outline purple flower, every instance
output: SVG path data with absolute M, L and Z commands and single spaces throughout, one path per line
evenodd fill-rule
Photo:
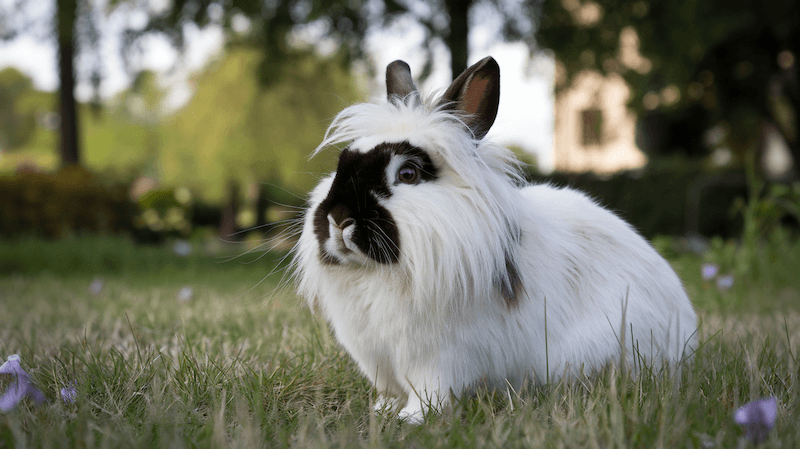
M 75 401 L 77 394 L 76 388 L 74 384 L 71 384 L 60 390 L 60 394 L 62 398 L 65 403 L 72 403 Z
M 89 292 L 93 295 L 99 295 L 102 291 L 104 284 L 101 278 L 94 278 L 90 284 L 89 288 Z
M 702 265 L 701 270 L 702 278 L 704 281 L 708 281 L 714 278 L 718 274 L 719 270 L 718 265 L 711 263 L 706 263 Z
M 177 295 L 177 299 L 179 303 L 188 303 L 193 298 L 194 292 L 193 288 L 190 286 L 184 286 L 178 291 Z
M 193 249 L 192 245 L 188 242 L 184 240 L 177 240 L 173 246 L 173 252 L 177 255 L 183 257 L 187 257 L 192 253 Z
M 737 409 L 734 415 L 734 419 L 736 423 L 743 427 L 748 438 L 755 444 L 757 444 L 765 440 L 768 434 L 773 427 L 777 417 L 777 399 L 774 397 L 768 397 L 753 401 L 748 403 Z
M 728 290 L 732 287 L 734 283 L 734 279 L 732 275 L 727 275 L 718 277 L 716 283 L 718 289 L 723 290 Z
M 30 396 L 37 405 L 46 399 L 41 391 L 40 391 L 29 382 L 29 375 L 21 368 L 19 355 L 15 354 L 8 357 L 6 362 L 0 366 L 0 374 L 11 375 L 14 379 L 10 384 L 7 390 L 0 398 L 0 411 L 7 412 L 11 410 L 26 396 Z

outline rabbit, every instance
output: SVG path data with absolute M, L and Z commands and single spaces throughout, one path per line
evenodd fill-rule
M 315 154 L 330 146 L 343 146 L 335 172 L 323 178 L 310 193 L 294 255 L 296 288 L 313 311 L 324 316 L 337 340 L 379 392 L 376 410 L 390 409 L 409 422 L 420 423 L 429 411 L 439 411 L 454 399 L 480 388 L 508 388 L 590 374 L 611 363 L 679 366 L 690 357 L 695 344 L 696 314 L 678 276 L 666 261 L 630 225 L 577 190 L 546 185 L 526 185 L 513 152 L 485 138 L 496 117 L 499 101 L 499 65 L 489 56 L 466 69 L 439 97 L 419 95 L 406 62 L 396 60 L 386 68 L 387 102 L 355 104 L 337 114 Z

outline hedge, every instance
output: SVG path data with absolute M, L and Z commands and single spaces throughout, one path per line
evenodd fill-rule
M 70 167 L 51 174 L 26 172 L 13 175 L 0 177 L 0 236 L 5 237 L 27 235 L 56 238 L 78 233 L 111 234 L 129 231 L 136 208 L 127 198 L 127 186 L 120 184 L 111 184 L 104 182 L 95 175 L 79 167 Z
M 601 177 L 591 174 L 577 174 L 555 173 L 544 175 L 533 172 L 527 173 L 530 181 L 562 187 L 571 187 L 585 192 L 602 205 L 616 212 L 647 237 L 658 235 L 684 235 L 695 232 L 706 236 L 719 235 L 725 237 L 735 237 L 741 235 L 742 219 L 735 206 L 738 199 L 747 199 L 747 187 L 743 171 L 711 172 L 692 170 L 657 169 L 638 172 L 623 172 L 610 177 Z
M 599 202 L 619 214 L 647 237 L 658 235 L 685 235 L 694 231 L 707 236 L 738 237 L 742 228 L 741 216 L 736 209 L 737 199 L 745 199 L 748 191 L 742 171 L 706 172 L 699 170 L 649 169 L 638 172 L 625 172 L 609 177 L 600 177 L 590 174 L 555 173 L 544 175 L 532 171 L 527 174 L 531 181 L 582 190 Z M 120 183 L 108 182 L 81 168 L 70 168 L 53 174 L 23 173 L 0 178 L 0 237 L 31 235 L 55 238 L 77 233 L 111 234 L 130 233 L 140 241 L 161 241 L 164 232 L 146 233 L 141 223 L 143 215 L 148 209 L 158 210 L 162 216 L 175 207 L 161 207 L 162 198 L 173 199 L 174 193 L 169 189 L 151 194 L 153 204 L 136 204 L 128 198 L 128 185 Z M 196 201 L 179 205 L 191 228 L 197 226 L 217 226 L 219 222 L 219 208 Z M 288 198 L 286 192 L 277 188 L 261 189 L 266 202 L 297 202 L 297 197 Z

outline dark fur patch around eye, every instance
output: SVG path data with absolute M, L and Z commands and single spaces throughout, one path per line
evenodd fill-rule
M 389 145 L 392 152 L 397 155 L 405 156 L 417 162 L 420 167 L 420 177 L 422 181 L 432 181 L 438 178 L 438 171 L 427 152 L 419 148 L 412 145 L 409 142 L 405 141 L 400 143 L 390 144 L 381 144 L 384 145 Z M 398 180 L 393 180 L 396 185 Z
M 405 142 L 398 143 L 383 143 L 366 152 L 361 152 L 346 148 L 340 155 L 335 176 L 327 196 L 319 205 L 314 216 L 314 231 L 320 246 L 320 257 L 323 263 L 336 264 L 337 260 L 323 249 L 326 242 L 330 236 L 328 214 L 334 213 L 336 221 L 340 222 L 345 218 L 351 218 L 356 222 L 352 238 L 357 247 L 367 256 L 380 263 L 388 264 L 397 262 L 400 254 L 400 240 L 396 223 L 387 209 L 380 205 L 378 200 L 389 198 L 392 194 L 390 187 L 396 180 L 387 180 L 386 169 L 394 155 L 402 155 L 416 160 L 421 168 L 421 179 L 429 181 L 436 179 L 437 170 L 426 152 Z

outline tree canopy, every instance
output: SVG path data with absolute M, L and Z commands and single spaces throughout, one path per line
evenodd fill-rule
M 339 61 L 320 59 L 310 54 L 284 65 L 284 74 L 280 81 L 265 87 L 259 85 L 256 69 L 264 57 L 258 49 L 238 46 L 230 49 L 226 57 L 195 78 L 196 93 L 190 102 L 162 125 L 159 132 L 159 177 L 169 185 L 188 185 L 208 200 L 219 201 L 225 196 L 224 188 L 229 181 L 269 181 L 297 191 L 304 191 L 314 184 L 319 173 L 329 170 L 335 154 L 322 154 L 309 161 L 309 154 L 322 139 L 328 123 L 339 110 L 358 99 L 358 93 L 348 72 L 342 68 Z
M 800 109 L 800 85 L 796 58 L 800 49 L 800 6 L 793 0 L 758 1 L 754 0 L 636 0 L 555 0 L 544 3 L 537 39 L 539 46 L 554 51 L 558 64 L 559 87 L 568 86 L 573 76 L 584 70 L 621 74 L 632 89 L 629 107 L 646 121 L 648 117 L 658 117 L 660 122 L 671 124 L 663 133 L 666 139 L 672 134 L 700 134 L 711 125 L 721 123 L 727 128 L 731 144 L 751 148 L 760 137 L 759 123 L 770 122 L 780 131 L 794 154 L 796 166 L 800 165 L 797 116 Z M 669 152 L 675 147 L 655 149 Z M 696 147 L 698 142 L 682 142 Z
M 8 68 L 0 71 L 0 151 L 14 150 L 27 143 L 32 136 L 36 125 L 35 111 L 27 101 L 32 91 L 32 80 L 14 68 Z
M 53 39 L 58 45 L 60 91 L 60 128 L 59 151 L 64 165 L 81 163 L 80 122 L 81 109 L 76 107 L 74 92 L 76 77 L 74 62 L 79 56 L 91 61 L 89 80 L 96 90 L 101 83 L 104 70 L 100 48 L 100 19 L 122 8 L 137 18 L 123 32 L 122 60 L 130 61 L 137 50 L 142 38 L 156 34 L 166 36 L 180 52 L 185 49 L 184 43 L 188 25 L 193 24 L 202 27 L 209 24 L 221 25 L 232 38 L 260 46 L 263 55 L 258 72 L 263 85 L 275 82 L 285 73 L 284 66 L 292 57 L 302 58 L 305 51 L 291 44 L 290 37 L 299 27 L 311 26 L 318 39 L 330 39 L 334 41 L 339 57 L 335 59 L 344 65 L 352 58 L 360 56 L 360 43 L 369 24 L 367 2 L 359 0 L 344 2 L 332 0 L 279 1 L 233 0 L 225 2 L 202 0 L 176 0 L 159 4 L 129 0 L 111 0 L 105 5 L 93 0 L 54 0 L 55 15 L 39 26 L 42 39 Z M 29 23 L 33 21 L 30 3 L 13 1 L 0 5 L 0 39 L 8 40 L 29 32 Z M 251 24 L 247 33 L 241 33 L 236 24 L 244 20 Z

